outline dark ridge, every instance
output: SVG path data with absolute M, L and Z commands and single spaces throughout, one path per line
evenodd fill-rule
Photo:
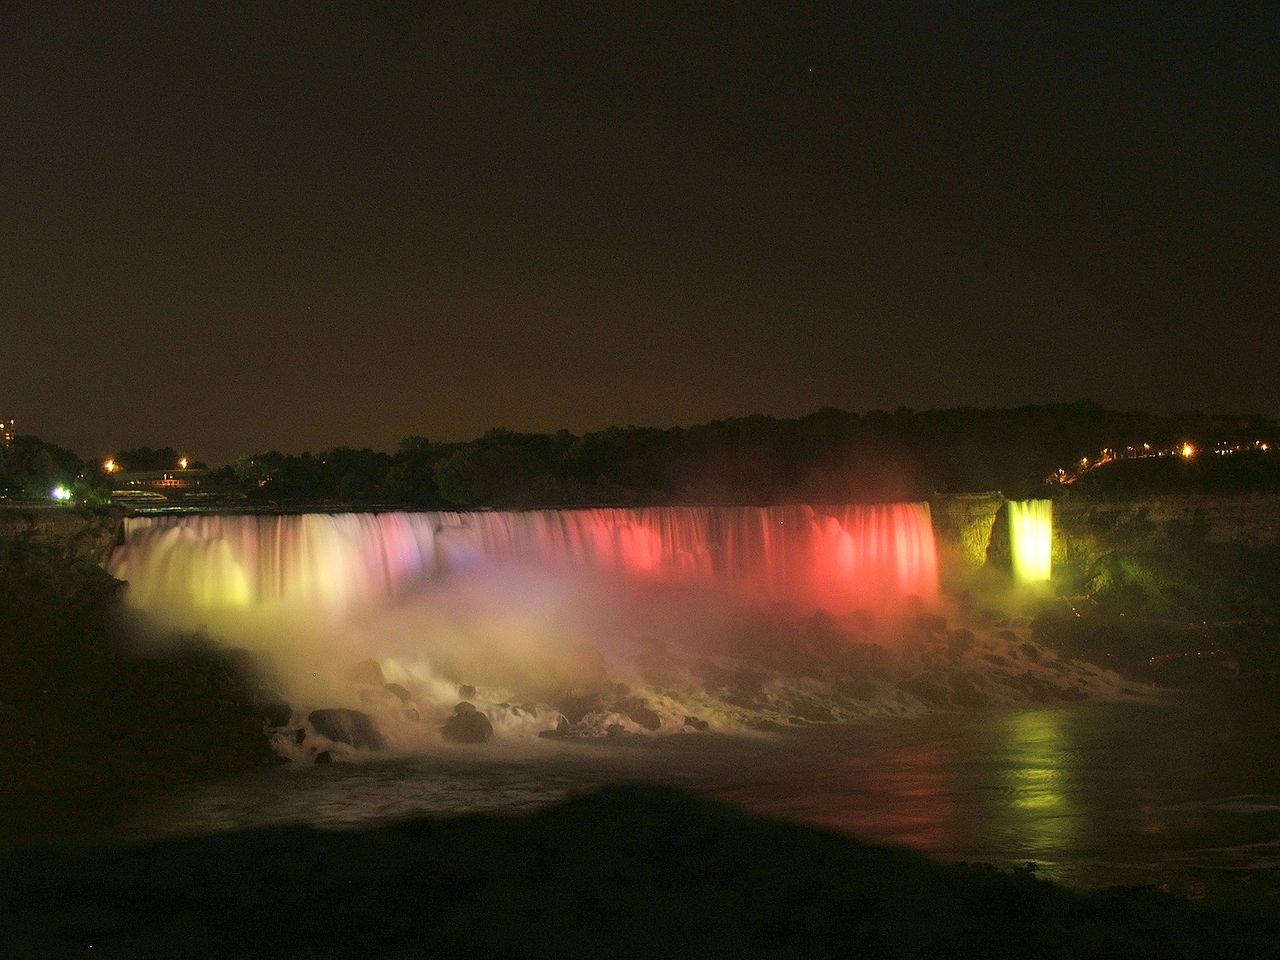
M 1208 911 L 1146 888 L 1077 893 L 1037 879 L 1031 870 L 1006 873 L 984 865 L 942 865 L 905 851 L 875 847 L 811 828 L 757 818 L 717 802 L 663 787 L 614 785 L 535 813 L 506 817 L 482 815 L 347 831 L 292 827 L 175 839 L 143 846 L 72 853 L 52 851 L 5 863 L 0 874 L 0 956 L 189 957 L 590 957 L 1057 957 L 1198 958 L 1272 956 L 1279 930 L 1273 921 Z

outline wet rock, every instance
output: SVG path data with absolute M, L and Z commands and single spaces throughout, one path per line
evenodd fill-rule
M 357 664 L 348 674 L 348 678 L 354 682 L 376 687 L 383 687 L 386 682 L 381 666 L 376 660 L 367 659 Z
M 314 758 L 314 762 L 318 764 L 327 764 L 332 763 L 333 759 L 332 755 L 330 751 L 319 751 Z
M 476 697 L 476 689 L 473 685 L 467 684 L 459 685 L 458 692 L 461 699 L 466 700 Z
M 442 735 L 449 740 L 461 743 L 485 743 L 493 736 L 493 728 L 488 718 L 468 702 L 464 701 L 456 705 L 454 715 L 449 717 L 442 728 Z
M 600 711 L 603 707 L 603 702 L 598 692 L 585 695 L 563 698 L 556 706 L 560 713 L 564 715 L 570 722 L 575 723 L 580 722 L 584 716 L 590 713 Z
M 626 729 L 620 724 L 615 723 L 607 725 L 606 732 L 607 736 L 616 737 L 626 734 Z
M 939 685 L 922 677 L 918 677 L 902 681 L 899 685 L 901 691 L 908 693 L 927 705 L 934 707 L 943 707 L 949 703 L 948 691 Z
M 939 615 L 927 613 L 921 613 L 917 615 L 915 622 L 918 627 L 926 632 L 940 634 L 945 633 L 947 626 L 947 622 L 945 617 Z
M 1040 657 L 1040 652 L 1039 648 L 1032 644 L 1028 643 L 1022 643 L 1019 650 L 1024 657 L 1033 661 L 1039 661 Z
M 976 640 L 974 633 L 967 629 L 961 628 L 951 631 L 948 637 L 948 653 L 953 660 L 962 656 L 974 647 Z
M 409 690 L 400 684 L 392 683 L 388 683 L 383 686 L 387 692 L 398 699 L 402 703 L 408 703 L 412 701 L 413 697 Z
M 1007 642 L 1012 643 L 1017 641 L 1017 635 L 1011 630 L 1003 629 L 994 632 L 993 636 L 998 639 L 1003 640 Z
M 795 715 L 806 722 L 817 723 L 829 723 L 835 721 L 835 716 L 829 709 L 814 701 L 801 700 L 792 704 L 791 708 Z
M 386 747 L 385 739 L 377 729 L 371 717 L 360 711 L 342 708 L 313 710 L 307 717 L 315 731 L 331 740 L 348 744 L 358 749 L 380 750 Z
M 267 727 L 281 727 L 288 724 L 292 716 L 292 707 L 286 703 L 269 703 L 260 707 Z
M 972 682 L 963 676 L 953 676 L 950 682 L 953 698 L 958 706 L 969 708 L 983 706 L 988 702 L 988 698 L 976 689 Z
M 292 739 L 295 744 L 300 745 L 306 740 L 306 730 L 303 728 L 299 728 L 293 732 Z
M 540 731 L 538 736 L 544 738 L 561 738 L 571 734 L 574 726 L 563 716 L 559 716 L 556 727 L 551 730 Z
M 659 729 L 661 725 L 661 718 L 659 714 L 648 706 L 644 700 L 639 698 L 632 698 L 619 703 L 619 711 L 643 728 L 652 731 Z
M 694 716 L 686 716 L 684 719 L 684 726 L 700 731 L 707 731 L 709 728 L 709 723 L 706 721 Z

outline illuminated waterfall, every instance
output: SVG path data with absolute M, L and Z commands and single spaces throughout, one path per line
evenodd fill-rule
M 141 607 L 197 612 L 220 608 L 298 607 L 333 612 L 388 603 L 405 593 L 472 568 L 523 564 L 543 571 L 576 570 L 636 583 L 660 582 L 707 588 L 758 604 L 789 604 L 838 612 L 862 608 L 879 610 L 913 596 L 929 601 L 937 592 L 937 557 L 928 504 L 919 503 L 822 507 L 676 508 L 274 515 L 192 515 L 128 518 L 123 541 L 111 560 L 111 572 L 128 581 L 131 601 Z
M 1019 501 L 1009 501 L 1008 508 L 1010 542 L 1013 570 L 1016 581 L 1024 583 L 1050 580 L 1051 570 L 1052 528 L 1052 501 L 1045 499 Z

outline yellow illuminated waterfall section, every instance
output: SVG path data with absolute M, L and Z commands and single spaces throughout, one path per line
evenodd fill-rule
M 1015 578 L 1020 583 L 1049 581 L 1051 573 L 1052 526 L 1052 501 L 1046 499 L 1009 501 L 1008 510 L 1012 565 Z

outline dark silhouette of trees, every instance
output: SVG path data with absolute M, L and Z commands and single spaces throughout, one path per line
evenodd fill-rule
M 1160 447 L 1188 440 L 1209 451 L 1215 443 L 1266 440 L 1273 450 L 1280 444 L 1277 422 L 1263 417 L 1212 417 L 1200 413 L 1151 415 L 1113 411 L 1085 402 L 1004 409 L 874 410 L 859 414 L 829 407 L 793 420 L 754 415 L 681 428 L 613 427 L 580 435 L 523 433 L 497 428 L 468 443 L 437 443 L 418 435 L 406 438 L 394 453 L 344 448 L 294 455 L 272 450 L 244 457 L 207 478 L 206 489 L 235 493 L 263 506 L 322 504 L 448 508 L 612 505 L 822 503 L 916 499 L 936 494 L 999 490 L 1011 496 L 1045 493 L 1044 477 L 1102 451 L 1149 443 Z M 0 454 L 0 480 L 10 488 L 35 489 L 70 480 L 82 466 L 75 455 L 24 437 Z M 179 455 L 171 448 L 140 448 L 117 455 L 124 469 L 173 469 Z M 1236 469 L 1235 485 L 1255 484 L 1280 457 L 1266 456 L 1261 466 Z M 1123 475 L 1110 467 L 1090 473 L 1075 489 L 1085 492 Z M 1212 487 L 1221 471 L 1206 457 L 1195 482 Z M 1160 483 L 1182 483 L 1178 476 L 1161 477 Z M 1133 466 L 1132 477 L 1152 468 Z

